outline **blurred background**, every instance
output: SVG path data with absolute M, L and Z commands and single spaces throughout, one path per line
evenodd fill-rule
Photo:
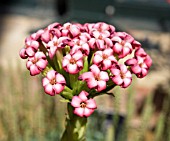
M 89 119 L 87 134 L 87 141 L 170 141 L 170 0 L 81 0 L 1 0 L 0 3 L 0 90 L 0 141 L 58 141 L 63 131 L 65 121 L 66 103 L 62 103 L 60 96 L 51 97 L 43 93 L 41 83 L 41 77 L 31 77 L 25 66 L 25 61 L 21 60 L 19 56 L 19 50 L 23 47 L 25 38 L 34 31 L 45 27 L 49 24 L 55 22 L 60 22 L 60 23 L 76 21 L 81 23 L 102 21 L 114 25 L 118 31 L 124 31 L 133 35 L 135 39 L 142 43 L 142 46 L 154 61 L 150 72 L 146 78 L 140 79 L 134 77 L 132 86 L 125 90 L 117 87 L 113 91 L 115 97 L 107 96 L 103 96 L 96 98 L 98 107 L 96 111 Z

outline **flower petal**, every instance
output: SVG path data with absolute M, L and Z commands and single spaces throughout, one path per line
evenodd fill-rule
M 44 89 L 45 93 L 50 94 L 48 95 L 54 96 L 55 94 L 53 88 L 51 84 L 48 84 L 44 86 Z
M 74 113 L 75 114 L 81 117 L 85 116 L 84 115 L 84 108 L 75 108 Z
M 132 79 L 128 78 L 124 78 L 122 86 L 124 88 L 128 87 L 131 83 Z
M 96 109 L 97 107 L 96 103 L 94 99 L 90 98 L 90 99 L 86 101 L 86 107 L 92 109 Z
M 56 72 L 57 71 L 51 70 L 47 73 L 47 79 L 51 80 L 55 78 Z
M 64 86 L 58 83 L 58 84 L 53 85 L 53 89 L 55 92 L 55 94 L 58 94 L 62 92 L 64 88 Z
M 67 71 L 71 74 L 76 74 L 78 72 L 78 68 L 76 64 L 68 64 L 67 67 Z
M 74 107 L 78 107 L 76 108 L 80 107 L 80 103 L 83 101 L 77 96 L 73 96 L 71 103 L 71 105 Z
M 97 91 L 99 92 L 105 89 L 106 89 L 106 81 L 98 81 L 97 84 Z
M 101 70 L 97 67 L 98 66 L 94 64 L 94 65 L 91 66 L 90 69 L 92 73 L 96 76 L 99 75 L 100 71 Z
M 37 67 L 37 66 L 33 64 L 33 65 L 30 66 L 30 75 L 33 76 L 39 74 L 41 72 Z
M 120 76 L 116 76 L 112 78 L 112 80 L 115 84 L 120 85 L 124 82 L 123 81 L 121 77 Z
M 87 101 L 88 100 L 87 95 L 88 97 L 88 93 L 86 91 L 82 91 L 79 95 L 79 98 L 83 101 Z
M 84 116 L 89 117 L 94 111 L 94 109 L 84 108 Z
M 42 83 L 43 87 L 51 82 L 49 81 L 46 77 L 42 79 Z
M 109 79 L 108 73 L 104 71 L 101 71 L 99 74 L 100 81 L 101 80 L 108 81 Z

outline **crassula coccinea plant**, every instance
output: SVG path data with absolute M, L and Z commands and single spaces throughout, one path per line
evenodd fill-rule
M 32 76 L 40 74 L 43 76 L 42 83 L 45 93 L 51 96 L 60 95 L 68 102 L 68 113 L 66 119 L 67 124 L 65 131 L 61 137 L 61 141 L 85 141 L 85 132 L 87 119 L 94 111 L 97 107 L 94 97 L 99 96 L 102 94 L 108 94 L 107 92 L 117 86 L 124 88 L 128 87 L 132 81 L 132 74 L 135 74 L 138 78 L 142 78 L 147 75 L 152 63 L 150 56 L 146 53 L 139 42 L 135 40 L 132 36 L 125 32 L 116 32 L 114 26 L 101 22 L 96 23 L 87 23 L 83 24 L 75 23 L 64 23 L 66 24 L 54 23 L 43 29 L 41 29 L 27 37 L 25 41 L 25 46 L 21 49 L 19 54 L 22 59 L 27 59 L 26 66 Z

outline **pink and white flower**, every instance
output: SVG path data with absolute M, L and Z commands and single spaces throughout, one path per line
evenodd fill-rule
M 26 58 L 34 56 L 34 55 L 37 51 L 39 47 L 39 42 L 31 39 L 29 36 L 25 41 L 25 47 L 20 50 L 19 54 L 22 59 L 26 59 Z
M 122 58 L 130 54 L 131 54 L 131 53 L 133 49 L 132 44 L 131 44 L 134 40 L 134 38 L 128 34 L 124 32 L 118 32 L 114 34 L 116 35 L 112 37 L 112 40 L 114 44 L 113 47 L 114 52 L 117 53 L 119 58 Z
M 47 46 L 49 57 L 52 59 L 54 56 L 57 50 L 57 49 L 62 48 L 63 48 L 67 45 L 70 40 L 68 37 L 63 37 L 57 38 L 55 35 L 52 40 L 48 42 Z
M 58 94 L 62 92 L 63 91 L 66 84 L 65 78 L 61 74 L 56 72 L 57 71 L 51 70 L 47 73 L 47 74 L 45 78 L 42 79 L 42 83 L 44 88 L 45 93 L 50 94 L 48 95 L 55 96 L 53 95 Z
M 113 44 L 110 38 L 108 38 L 110 35 L 110 33 L 106 34 L 107 33 L 103 34 L 105 33 L 100 33 L 100 32 L 96 30 L 97 31 L 93 31 L 92 34 L 92 38 L 88 41 L 90 48 L 95 49 L 96 46 L 99 50 L 102 50 L 106 48 L 112 47 L 113 45 Z
M 62 28 L 61 30 L 62 36 L 66 36 L 72 38 L 73 38 L 79 35 L 80 33 L 80 27 L 75 24 L 76 25 L 69 23 L 65 23 Z
M 75 108 L 74 110 L 74 114 L 75 114 L 81 117 L 89 117 L 94 111 L 97 107 L 96 104 L 95 100 L 91 98 L 89 99 L 86 97 L 89 95 L 86 91 L 82 91 L 78 96 L 73 96 L 71 103 L 71 105 Z
M 106 81 L 110 80 L 109 79 L 108 73 L 104 71 L 100 71 L 100 70 L 97 65 L 96 66 L 95 64 L 90 67 L 90 72 L 86 72 L 79 76 L 79 79 L 87 82 L 87 86 L 91 89 L 93 88 L 97 90 L 99 92 L 105 89 L 106 89 Z
M 62 65 L 65 71 L 71 74 L 76 74 L 80 71 L 82 70 L 83 66 L 83 55 L 81 51 L 80 50 L 78 51 L 73 54 L 68 54 L 63 58 Z
M 106 70 L 110 68 L 112 65 L 117 63 L 117 61 L 113 55 L 113 50 L 110 48 L 108 48 L 103 51 L 96 51 L 94 55 L 93 62 L 95 64 L 100 67 L 101 67 L 102 70 Z
M 124 88 L 128 87 L 131 83 L 132 79 L 132 75 L 130 71 L 127 69 L 126 65 L 122 64 L 116 66 L 112 66 L 114 67 L 110 69 L 112 74 L 114 75 L 111 77 L 113 82 L 118 85 L 122 87 L 123 88 Z
M 27 62 L 26 65 L 27 69 L 30 70 L 30 75 L 31 75 L 33 76 L 38 74 L 42 72 L 46 67 L 48 63 L 48 60 L 47 62 L 46 57 L 43 52 L 36 52 L 34 56 L 33 57 L 29 57 Z
M 44 28 L 44 31 L 41 36 L 41 40 L 46 43 L 47 43 L 51 40 L 52 40 L 55 35 L 58 39 L 61 35 L 60 28 L 61 28 L 61 24 L 57 23 L 52 23 L 54 24 L 50 24 L 45 30 Z
M 150 69 L 152 62 L 152 60 L 149 55 L 148 56 L 142 48 L 139 49 L 137 49 L 137 51 L 135 53 L 135 57 L 131 59 L 128 59 L 125 63 L 126 65 L 131 66 L 131 68 L 130 66 L 132 72 L 139 78 L 143 78 L 144 77 L 148 74 L 148 70 Z
M 76 38 L 77 39 L 73 39 L 73 44 L 74 44 L 72 48 L 70 53 L 73 54 L 77 52 L 79 49 L 83 54 L 84 55 L 88 56 L 90 51 L 89 45 L 85 42 Z

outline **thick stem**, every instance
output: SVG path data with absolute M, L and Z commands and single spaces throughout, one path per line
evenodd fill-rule
M 87 118 L 82 118 L 74 114 L 73 111 L 74 110 L 72 106 L 71 106 L 69 102 L 67 106 L 68 112 L 68 114 L 66 118 L 66 128 L 61 138 L 61 141 L 86 141 L 85 132 L 86 132 L 86 128 Z

